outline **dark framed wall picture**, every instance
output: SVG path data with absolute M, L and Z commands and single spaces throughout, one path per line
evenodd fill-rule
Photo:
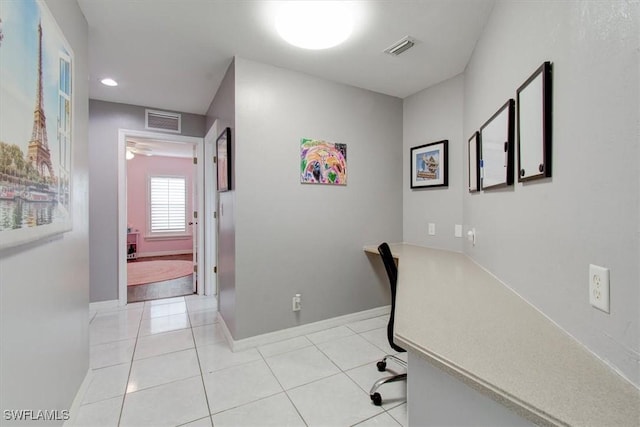
M 410 185 L 412 189 L 419 188 L 448 186 L 448 139 L 411 148 L 410 153 L 411 174 L 410 179 Z
M 514 178 L 514 117 L 515 101 L 510 99 L 480 128 L 481 166 L 481 186 L 482 190 L 494 189 L 513 184 Z
M 551 177 L 552 117 L 552 70 L 550 62 L 545 62 L 517 89 L 517 106 L 518 126 L 517 130 L 518 146 L 518 178 L 519 182 Z
M 231 165 L 231 130 L 228 126 L 218 137 L 216 143 L 217 173 L 217 188 L 218 192 L 225 192 L 231 190 L 231 178 L 232 174 Z
M 468 141 L 468 184 L 469 192 L 476 192 L 480 191 L 480 180 L 481 182 L 480 173 L 480 133 L 476 131 Z

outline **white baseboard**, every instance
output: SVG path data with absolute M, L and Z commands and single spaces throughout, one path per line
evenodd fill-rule
M 113 309 L 114 310 L 119 308 L 119 300 L 115 299 L 117 300 L 111 300 L 95 302 L 91 302 L 89 305 L 89 310 L 91 311 L 104 310 L 109 310 Z
M 192 254 L 193 250 L 189 249 L 187 250 L 180 250 L 168 251 L 146 252 L 142 252 L 144 253 L 139 252 L 137 255 L 137 258 L 153 257 L 162 256 L 179 255 Z
M 339 326 L 375 317 L 386 315 L 390 313 L 390 305 L 372 309 L 319 321 L 268 333 L 238 340 L 234 340 L 222 316 L 220 316 L 220 320 L 226 340 L 233 352 L 239 351 L 285 340 Z
M 78 410 L 79 410 L 83 399 L 88 388 L 93 378 L 93 370 L 89 368 L 78 390 L 70 408 L 69 411 L 70 418 L 63 423 L 63 426 L 73 426 L 77 417 Z
M 238 351 L 236 350 L 235 350 L 233 345 L 234 341 L 229 329 L 220 312 L 218 312 L 218 318 L 223 330 L 223 333 L 226 341 L 232 351 Z

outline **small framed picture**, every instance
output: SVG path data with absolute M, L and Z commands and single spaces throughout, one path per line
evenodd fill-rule
M 448 139 L 411 148 L 410 153 L 411 174 L 410 179 L 410 185 L 412 189 L 430 187 L 444 187 L 448 186 Z
M 469 192 L 476 192 L 480 191 L 480 133 L 476 131 L 468 141 L 468 174 L 469 178 L 468 185 Z
M 231 129 L 227 126 L 224 131 L 218 136 L 216 144 L 217 170 L 217 188 L 218 192 L 225 192 L 231 190 L 231 178 L 232 174 L 231 165 Z

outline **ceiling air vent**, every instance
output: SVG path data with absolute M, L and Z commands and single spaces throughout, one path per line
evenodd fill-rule
M 415 45 L 415 39 L 409 36 L 405 36 L 405 37 L 398 41 L 388 48 L 383 51 L 386 53 L 395 56 L 399 55 L 406 51 Z
M 152 110 L 146 109 L 146 115 L 145 128 L 151 130 L 158 130 L 168 132 L 181 133 L 181 114 L 162 111 Z

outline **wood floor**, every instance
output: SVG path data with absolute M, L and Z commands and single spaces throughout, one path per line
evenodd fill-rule
M 176 297 L 193 294 L 193 279 L 191 275 L 179 278 L 158 282 L 141 285 L 131 286 L 127 286 L 127 299 L 128 303 L 144 301 L 156 299 Z M 128 262 L 139 262 L 159 260 L 193 260 L 192 254 L 184 254 L 182 255 L 176 255 L 140 258 Z
M 162 256 L 144 257 L 138 258 L 135 260 L 129 261 L 132 262 L 150 261 L 159 260 L 189 260 L 189 261 L 193 260 L 193 255 L 191 254 L 180 254 L 178 255 L 168 255 Z

